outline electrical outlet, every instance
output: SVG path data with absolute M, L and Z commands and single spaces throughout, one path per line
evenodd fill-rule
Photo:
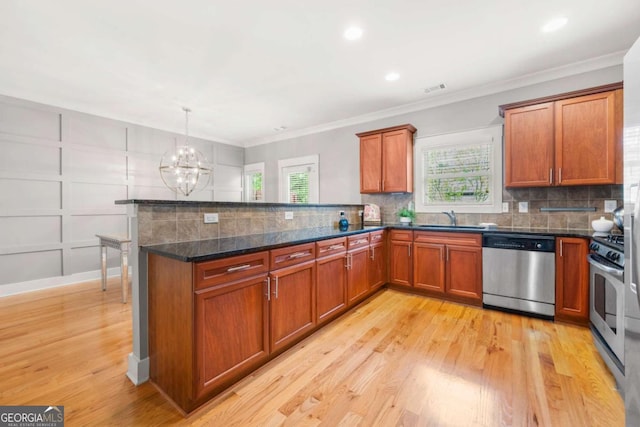
M 502 205 L 502 212 L 504 213 L 508 213 L 509 211 L 509 202 L 503 202 Z
M 285 214 L 285 220 L 292 220 L 293 218 L 293 212 L 291 211 L 286 211 Z
M 617 203 L 616 200 L 605 200 L 604 203 L 604 211 L 605 213 L 609 213 L 613 212 L 616 208 L 617 207 Z
M 205 213 L 204 216 L 204 223 L 206 224 L 213 223 L 217 223 L 219 222 L 219 218 L 218 213 Z
M 528 213 L 528 202 L 519 202 L 518 205 L 518 209 L 520 213 Z

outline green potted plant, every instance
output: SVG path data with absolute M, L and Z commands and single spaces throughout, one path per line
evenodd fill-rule
M 414 219 L 415 221 L 415 211 L 406 207 L 402 207 L 398 212 L 398 216 L 400 217 L 400 222 L 403 223 L 411 223 Z

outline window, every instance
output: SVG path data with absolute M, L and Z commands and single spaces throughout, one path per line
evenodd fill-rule
M 287 203 L 298 203 L 302 204 L 315 203 L 319 203 L 318 168 L 318 155 L 314 155 L 304 157 L 281 160 L 278 160 L 280 196 L 280 202 Z
M 502 212 L 502 126 L 416 139 L 415 151 L 416 165 L 416 210 L 422 212 L 438 212 L 451 209 L 461 212 L 476 213 Z
M 260 163 L 249 164 L 244 166 L 244 187 L 245 201 L 250 202 L 264 202 L 264 162 Z

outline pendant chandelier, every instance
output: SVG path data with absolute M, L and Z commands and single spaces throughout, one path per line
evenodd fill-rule
M 210 165 L 205 156 L 193 147 L 189 146 L 188 122 L 190 109 L 186 107 L 182 107 L 185 114 L 185 140 L 183 145 L 176 147 L 175 151 L 167 151 L 163 156 L 161 160 L 159 169 L 161 177 L 165 185 L 174 192 L 188 196 L 194 191 L 199 191 L 206 187 L 211 177 L 212 171 Z

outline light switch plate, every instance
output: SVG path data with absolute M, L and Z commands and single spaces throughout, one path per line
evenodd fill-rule
M 520 213 L 528 213 L 528 202 L 519 202 L 518 205 L 518 209 Z
M 606 213 L 610 213 L 614 211 L 616 209 L 617 205 L 617 204 L 616 200 L 605 200 L 604 205 L 604 212 Z
M 217 223 L 219 222 L 219 218 L 218 213 L 205 213 L 204 216 L 204 223 L 208 224 L 209 223 Z
M 285 220 L 292 220 L 293 218 L 293 212 L 291 211 L 286 211 L 285 214 Z
M 509 211 L 509 202 L 503 202 L 502 205 L 502 212 L 504 213 L 508 213 Z

